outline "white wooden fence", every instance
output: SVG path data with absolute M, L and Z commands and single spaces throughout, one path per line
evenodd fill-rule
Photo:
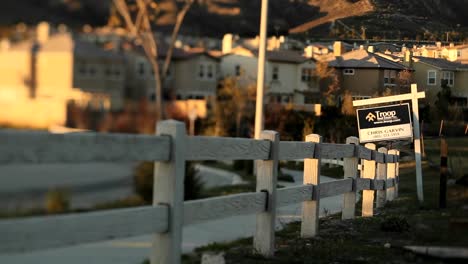
M 344 194 L 342 219 L 355 218 L 356 192 L 363 191 L 362 217 L 373 216 L 374 193 L 377 189 L 377 206 L 381 206 L 388 200 L 394 199 L 397 194 L 398 178 L 398 151 L 381 148 L 377 152 L 374 145 L 359 146 L 357 137 L 349 137 L 346 144 L 323 144 L 319 135 L 308 135 L 305 142 L 280 142 L 278 133 L 271 131 L 263 131 L 262 140 L 193 136 L 187 136 L 184 124 L 173 120 L 159 122 L 156 136 L 88 133 L 58 135 L 39 132 L 0 131 L 0 163 L 45 163 L 56 162 L 69 163 L 95 161 L 136 161 L 155 160 L 153 205 L 124 209 L 106 210 L 94 212 L 4 220 L 0 221 L 0 254 L 15 253 L 133 236 L 154 233 L 151 263 L 180 263 L 181 255 L 182 227 L 186 225 L 242 214 L 257 213 L 254 247 L 261 255 L 273 257 L 275 236 L 275 217 L 277 207 L 302 202 L 302 216 L 301 237 L 312 237 L 318 233 L 319 203 L 321 198 Z M 183 202 L 183 185 L 186 160 L 257 160 L 257 185 L 256 192 L 238 194 Z M 290 160 L 304 159 L 304 185 L 278 189 L 276 185 L 279 160 Z M 322 158 L 331 159 L 344 158 L 344 179 L 320 184 L 320 162 Z M 362 177 L 358 175 L 358 163 L 362 166 Z

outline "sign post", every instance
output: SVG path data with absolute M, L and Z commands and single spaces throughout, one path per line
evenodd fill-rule
M 411 93 L 398 95 L 375 98 L 360 100 L 353 101 L 353 106 L 363 106 L 386 103 L 403 101 L 407 100 L 411 100 L 412 107 L 413 134 L 414 142 L 414 146 L 416 166 L 416 172 L 417 194 L 419 202 L 424 202 L 423 189 L 422 175 L 421 152 L 420 133 L 419 122 L 418 99 L 425 98 L 425 92 L 417 92 L 417 85 L 412 83 L 411 88 Z M 375 140 L 371 140 L 366 142 L 377 141 Z

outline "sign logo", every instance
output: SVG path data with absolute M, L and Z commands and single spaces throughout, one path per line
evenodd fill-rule
M 392 105 L 369 108 L 361 109 L 357 109 L 358 124 L 359 130 L 359 138 L 361 143 L 369 142 L 412 138 L 412 131 L 411 120 L 409 112 L 409 104 L 400 104 L 398 105 Z
M 370 112 L 366 117 L 366 120 L 369 122 L 373 122 L 375 120 L 376 116 Z

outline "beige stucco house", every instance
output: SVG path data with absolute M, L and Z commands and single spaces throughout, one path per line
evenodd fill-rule
M 0 117 L 0 123 L 6 123 L 11 125 L 33 127 L 47 127 L 51 125 L 65 125 L 67 104 L 72 101 L 85 107 L 118 109 L 122 107 L 122 96 L 125 78 L 124 73 L 124 58 L 115 52 L 105 51 L 91 44 L 76 40 L 72 34 L 66 32 L 51 34 L 48 23 L 41 23 L 37 28 L 36 38 L 19 43 L 10 44 L 3 42 L 0 52 L 0 107 L 4 113 Z
M 185 50 L 176 48 L 172 54 L 171 61 L 167 75 L 163 82 L 163 86 L 165 97 L 175 96 L 178 99 L 203 99 L 216 94 L 216 89 L 220 74 L 219 62 L 218 58 L 203 50 Z M 137 100 L 142 98 L 155 99 L 155 82 L 152 68 L 144 53 L 136 49 L 125 51 L 127 63 L 127 67 L 126 71 L 127 75 L 125 90 L 126 98 Z M 160 68 L 162 66 L 168 50 L 162 46 L 158 51 Z
M 286 50 L 273 50 L 266 52 L 265 78 L 267 102 L 280 103 L 286 104 L 291 103 L 298 106 L 303 106 L 304 110 L 314 111 L 312 104 L 320 102 L 320 93 L 318 84 L 313 76 L 316 65 L 315 60 L 307 57 L 296 51 Z M 253 51 L 242 47 L 237 47 L 232 49 L 230 53 L 224 55 L 221 59 L 221 70 L 223 77 L 233 76 L 238 77 L 240 82 L 249 83 L 255 83 L 257 76 L 257 68 L 258 60 L 257 51 Z M 309 105 L 310 110 L 304 105 Z
M 466 107 L 468 95 L 468 65 L 455 62 L 451 62 L 445 59 L 421 57 L 413 57 L 411 67 L 415 70 L 414 77 L 419 89 L 426 92 L 426 101 L 430 104 L 435 103 L 437 94 L 441 90 L 441 86 L 444 81 L 451 89 L 452 95 L 457 102 L 463 106 Z M 408 64 L 408 61 L 404 63 Z
M 377 96 L 389 90 L 391 93 L 398 94 L 404 91 L 408 87 L 402 87 L 399 81 L 400 72 L 410 69 L 403 65 L 363 49 L 359 49 L 341 54 L 335 52 L 334 57 L 328 61 L 328 66 L 334 68 L 338 74 L 340 88 L 344 90 L 348 90 L 352 95 L 354 99 L 368 98 Z

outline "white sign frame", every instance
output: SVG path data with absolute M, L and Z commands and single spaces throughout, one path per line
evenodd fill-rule
M 418 99 L 425 98 L 425 92 L 417 92 L 417 84 L 411 84 L 411 93 L 383 97 L 367 99 L 353 101 L 353 106 L 365 106 L 369 105 L 396 102 L 407 100 L 411 100 L 412 108 L 413 136 L 414 134 L 414 146 L 416 166 L 416 174 L 417 194 L 419 202 L 424 202 L 423 190 L 421 156 L 421 148 L 420 135 L 419 118 Z

